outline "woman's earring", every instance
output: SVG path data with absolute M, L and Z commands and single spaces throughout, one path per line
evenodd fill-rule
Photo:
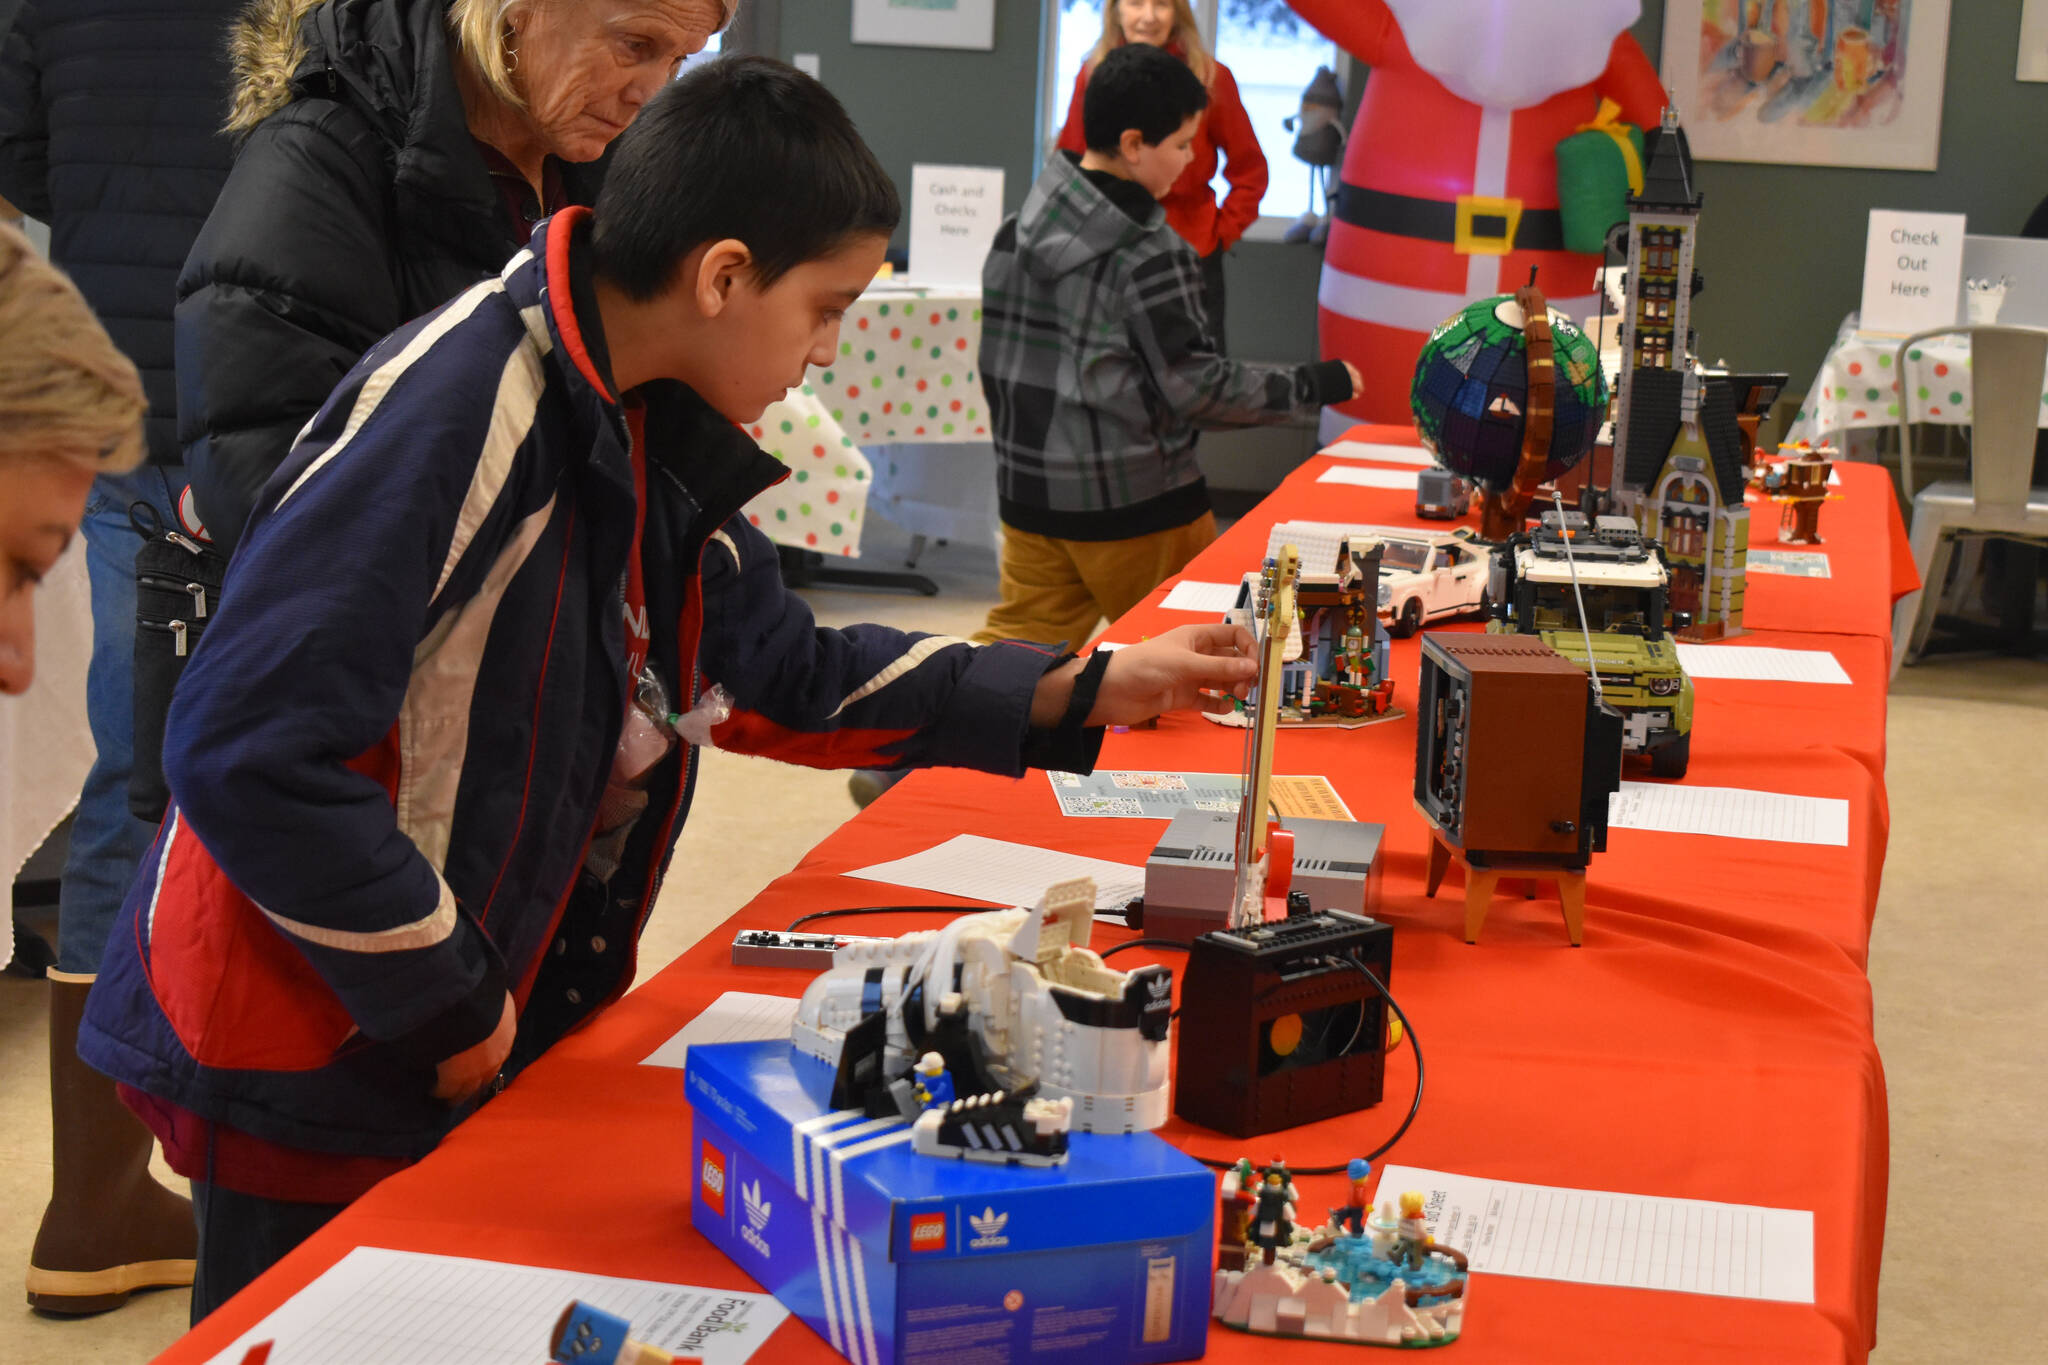
M 506 53 L 505 70 L 509 74 L 517 70 L 519 53 L 516 46 L 508 44 Z

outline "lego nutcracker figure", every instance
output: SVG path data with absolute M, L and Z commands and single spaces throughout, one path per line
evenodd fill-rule
M 1229 1270 L 1241 1270 L 1247 1261 L 1247 1245 L 1259 1182 L 1254 1166 L 1248 1157 L 1243 1157 L 1225 1173 L 1221 1183 L 1220 1204 L 1219 1267 Z
M 1251 1224 L 1249 1241 L 1263 1249 L 1264 1264 L 1273 1265 L 1278 1251 L 1291 1243 L 1294 1229 L 1295 1200 L 1300 1197 L 1283 1162 L 1276 1157 L 1263 1171 Z
M 1346 149 L 1319 291 L 1321 351 L 1357 360 L 1366 382 L 1356 399 L 1323 413 L 1326 440 L 1354 422 L 1408 423 L 1409 386 L 1423 341 L 1435 326 L 1474 300 L 1512 291 L 1529 281 L 1531 268 L 1556 307 L 1575 320 L 1597 312 L 1597 256 L 1564 250 L 1556 145 L 1599 119 L 1602 99 L 1613 100 L 1622 122 L 1653 128 L 1667 99 L 1653 66 L 1627 29 L 1641 14 L 1637 0 L 1291 0 L 1291 7 L 1371 70 Z

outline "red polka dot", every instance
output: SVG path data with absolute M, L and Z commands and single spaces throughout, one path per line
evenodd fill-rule
M 1898 381 L 1892 381 L 1890 385 L 1890 391 L 1896 394 L 1899 390 L 1899 385 Z
M 985 426 L 978 426 L 975 429 L 975 434 L 980 435 L 986 434 L 987 430 Z
M 1852 420 L 1864 420 L 1867 414 L 1862 410 L 1855 410 L 1852 416 Z
M 951 402 L 950 406 L 950 410 L 956 412 L 960 411 L 962 407 L 961 401 L 956 399 Z
M 822 444 L 814 445 L 813 451 L 814 457 L 822 459 L 826 456 L 826 449 Z
M 764 436 L 764 432 L 763 427 L 757 424 L 751 428 L 752 436 L 758 440 Z
M 836 490 L 828 490 L 826 498 L 828 503 L 835 504 L 840 501 L 840 493 Z
M 862 330 L 868 329 L 871 320 L 865 316 L 857 318 L 857 327 Z
M 914 434 L 919 435 L 925 434 L 925 429 L 922 425 L 915 428 Z
M 963 337 L 956 339 L 955 343 L 956 349 L 964 351 L 967 347 L 967 339 Z
M 842 546 L 841 552 L 844 557 L 854 557 L 854 549 L 850 546 Z
M 1855 375 L 1860 375 L 1862 371 L 1862 367 L 1860 363 L 1852 362 L 1848 367 L 1850 374 Z
M 941 315 L 934 311 L 930 316 L 930 324 L 935 326 L 941 323 Z
M 817 537 L 815 533 L 806 533 L 806 541 L 807 545 L 815 545 L 817 542 Z
M 922 392 L 926 390 L 928 386 L 928 382 L 924 379 L 920 379 L 916 381 L 916 387 L 917 391 Z
M 1931 415 L 1940 415 L 1941 409 L 1937 406 L 1929 409 Z
M 750 514 L 749 519 L 751 524 L 757 527 L 760 525 L 760 516 L 757 514 Z
M 1937 363 L 1934 367 L 1934 373 L 1938 376 L 1946 376 L 1948 373 L 1948 367 L 1943 363 Z
M 900 327 L 892 327 L 890 330 L 890 339 L 893 341 L 900 340 L 902 334 Z
M 858 399 L 861 395 L 861 388 L 857 385 L 849 385 L 846 391 L 849 398 Z

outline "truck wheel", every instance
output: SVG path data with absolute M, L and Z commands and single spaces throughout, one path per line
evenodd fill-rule
M 1654 777 L 1676 779 L 1682 779 L 1686 774 L 1689 765 L 1690 731 L 1651 753 L 1651 772 Z
M 1400 638 L 1406 638 L 1415 634 L 1422 624 L 1422 613 L 1419 598 L 1412 597 L 1403 604 L 1389 633 Z

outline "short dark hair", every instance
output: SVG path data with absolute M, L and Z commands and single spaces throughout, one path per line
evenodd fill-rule
M 651 299 L 667 288 L 687 253 L 703 244 L 732 237 L 747 244 L 757 284 L 766 287 L 800 264 L 828 255 L 854 236 L 890 235 L 902 217 L 898 192 L 837 99 L 817 81 L 784 62 L 760 56 L 732 55 L 701 65 L 657 93 L 618 138 L 593 213 L 592 245 L 596 272 L 637 300 Z
M 1088 149 L 1105 152 L 1116 150 L 1126 130 L 1137 128 L 1145 145 L 1156 145 L 1178 130 L 1187 119 L 1205 109 L 1210 99 L 1199 77 L 1184 62 L 1163 49 L 1144 43 L 1128 42 L 1107 54 L 1089 75 L 1084 94 L 1083 131 Z

